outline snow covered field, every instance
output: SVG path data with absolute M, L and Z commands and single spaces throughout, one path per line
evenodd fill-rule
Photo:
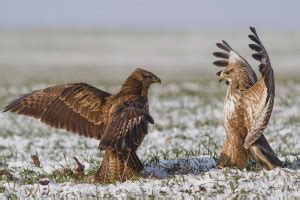
M 0 170 L 6 169 L 13 177 L 0 176 L 0 199 L 12 197 L 19 198 L 31 197 L 36 198 L 46 197 L 55 198 L 95 198 L 106 197 L 127 198 L 142 197 L 147 199 L 158 198 L 185 198 L 196 199 L 197 197 L 222 199 L 227 198 L 255 198 L 264 199 L 285 198 L 300 198 L 300 171 L 297 161 L 300 157 L 300 84 L 299 80 L 282 80 L 277 83 L 277 94 L 273 114 L 265 134 L 271 145 L 283 161 L 287 163 L 289 167 L 284 169 L 277 169 L 272 171 L 258 170 L 254 163 L 250 163 L 247 170 L 241 171 L 234 169 L 215 169 L 215 164 L 225 135 L 222 123 L 222 115 L 223 101 L 226 87 L 213 79 L 196 82 L 167 82 L 152 88 L 150 94 L 150 108 L 155 124 L 150 129 L 138 153 L 145 166 L 144 177 L 133 181 L 106 185 L 93 184 L 92 175 L 98 167 L 102 159 L 102 153 L 97 149 L 98 141 L 47 127 L 37 121 L 30 118 L 6 113 L 0 113 Z M 49 84 L 41 82 L 22 86 L 11 84 L 0 86 L 0 106 L 24 93 L 49 86 Z M 78 177 L 71 172 L 76 166 L 74 156 L 85 166 L 84 176 Z M 118 86 L 114 84 L 95 85 L 110 92 L 117 91 Z M 36 168 L 31 159 L 32 154 L 37 154 L 41 162 L 41 166 Z
M 99 141 L 82 137 L 60 130 L 49 128 L 37 121 L 30 118 L 7 113 L 0 113 L 0 199 L 15 198 L 39 198 L 43 197 L 56 198 L 95 198 L 106 197 L 127 198 L 142 197 L 147 199 L 164 198 L 206 198 L 227 199 L 236 198 L 281 199 L 300 198 L 300 170 L 297 163 L 300 158 L 300 85 L 299 72 L 300 32 L 273 32 L 266 30 L 258 30 L 261 37 L 269 52 L 276 75 L 276 96 L 273 114 L 265 134 L 271 145 L 283 161 L 288 164 L 288 168 L 269 171 L 259 170 L 254 163 L 249 163 L 247 170 L 226 169 L 220 170 L 214 168 L 225 136 L 222 117 L 223 103 L 226 86 L 218 83 L 214 74 L 218 70 L 211 64 L 214 59 L 211 53 L 217 49 L 214 44 L 222 39 L 226 40 L 254 66 L 258 64 L 250 57 L 251 52 L 248 46 L 249 40 L 247 36 L 249 32 L 246 28 L 241 31 L 207 31 L 203 30 L 193 31 L 159 31 L 155 30 L 141 31 L 119 30 L 0 30 L 0 109 L 11 100 L 26 92 L 47 87 L 51 85 L 75 81 L 85 81 L 110 92 L 116 92 L 120 84 L 135 67 L 144 66 L 162 79 L 162 85 L 155 85 L 150 92 L 150 110 L 155 122 L 150 129 L 138 153 L 145 166 L 144 176 L 138 180 L 107 185 L 94 185 L 92 178 L 102 159 L 103 153 L 97 149 Z M 74 156 L 85 166 L 84 176 L 76 176 L 72 170 L 77 167 Z M 39 155 L 40 167 L 33 165 L 31 157 L 35 154 Z

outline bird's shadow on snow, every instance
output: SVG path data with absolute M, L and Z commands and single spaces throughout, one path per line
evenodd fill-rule
M 185 158 L 170 160 L 161 160 L 155 163 L 151 162 L 146 163 L 145 165 L 144 174 L 144 178 L 158 178 L 160 179 L 174 176 L 175 175 L 196 174 L 209 171 L 211 169 L 215 168 L 216 164 L 216 162 L 214 159 L 207 156 L 198 156 L 200 157 Z

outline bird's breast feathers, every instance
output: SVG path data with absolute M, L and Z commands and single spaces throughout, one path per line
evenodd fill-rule
M 229 92 L 228 92 L 225 99 L 224 103 L 224 107 L 223 111 L 224 115 L 224 127 L 227 133 L 231 132 L 231 129 L 235 127 L 235 125 L 239 124 L 241 119 L 240 118 L 240 111 L 241 113 L 240 106 L 241 102 L 240 101 L 240 96 L 237 94 L 233 94 Z
M 224 108 L 223 113 L 224 111 L 224 117 L 229 119 L 233 116 L 236 111 L 237 111 L 238 99 L 235 95 L 229 94 L 227 94 L 224 102 Z

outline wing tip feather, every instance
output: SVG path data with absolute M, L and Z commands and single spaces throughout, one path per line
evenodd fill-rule
M 251 26 L 249 27 L 251 32 L 257 35 L 256 30 L 254 26 Z
M 229 57 L 229 54 L 222 52 L 213 52 L 213 55 L 218 58 L 229 59 L 230 55 Z
M 227 67 L 229 63 L 228 60 L 218 60 L 216 61 L 215 61 L 212 63 L 218 67 Z

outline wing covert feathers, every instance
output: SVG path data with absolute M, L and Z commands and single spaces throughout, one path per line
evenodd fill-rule
M 115 150 L 119 152 L 126 150 L 128 151 L 131 150 L 135 151 L 143 140 L 148 131 L 148 124 L 151 123 L 153 124 L 154 122 L 152 118 L 147 111 L 143 109 L 144 105 L 142 102 L 133 102 L 118 109 L 111 117 L 99 145 L 100 150 Z
M 245 109 L 248 114 L 253 112 L 253 119 L 250 124 L 252 124 L 248 128 L 248 134 L 245 140 L 244 146 L 247 150 L 263 133 L 270 119 L 273 107 L 275 94 L 275 85 L 274 76 L 270 61 L 266 50 L 258 36 L 255 29 L 251 27 L 250 29 L 253 35 L 249 35 L 249 38 L 257 44 L 250 44 L 249 47 L 258 53 L 253 54 L 253 56 L 256 60 L 260 61 L 259 70 L 261 72 L 262 76 L 256 83 L 243 94 L 244 98 Z
M 103 109 L 103 105 L 110 94 L 84 83 L 70 83 L 72 84 L 60 85 L 51 87 L 41 90 L 39 90 L 26 94 L 11 102 L 5 107 L 4 112 L 8 111 L 23 115 L 31 116 L 52 127 L 64 129 L 82 135 L 95 138 L 100 140 L 100 135 L 104 130 L 102 111 Z

